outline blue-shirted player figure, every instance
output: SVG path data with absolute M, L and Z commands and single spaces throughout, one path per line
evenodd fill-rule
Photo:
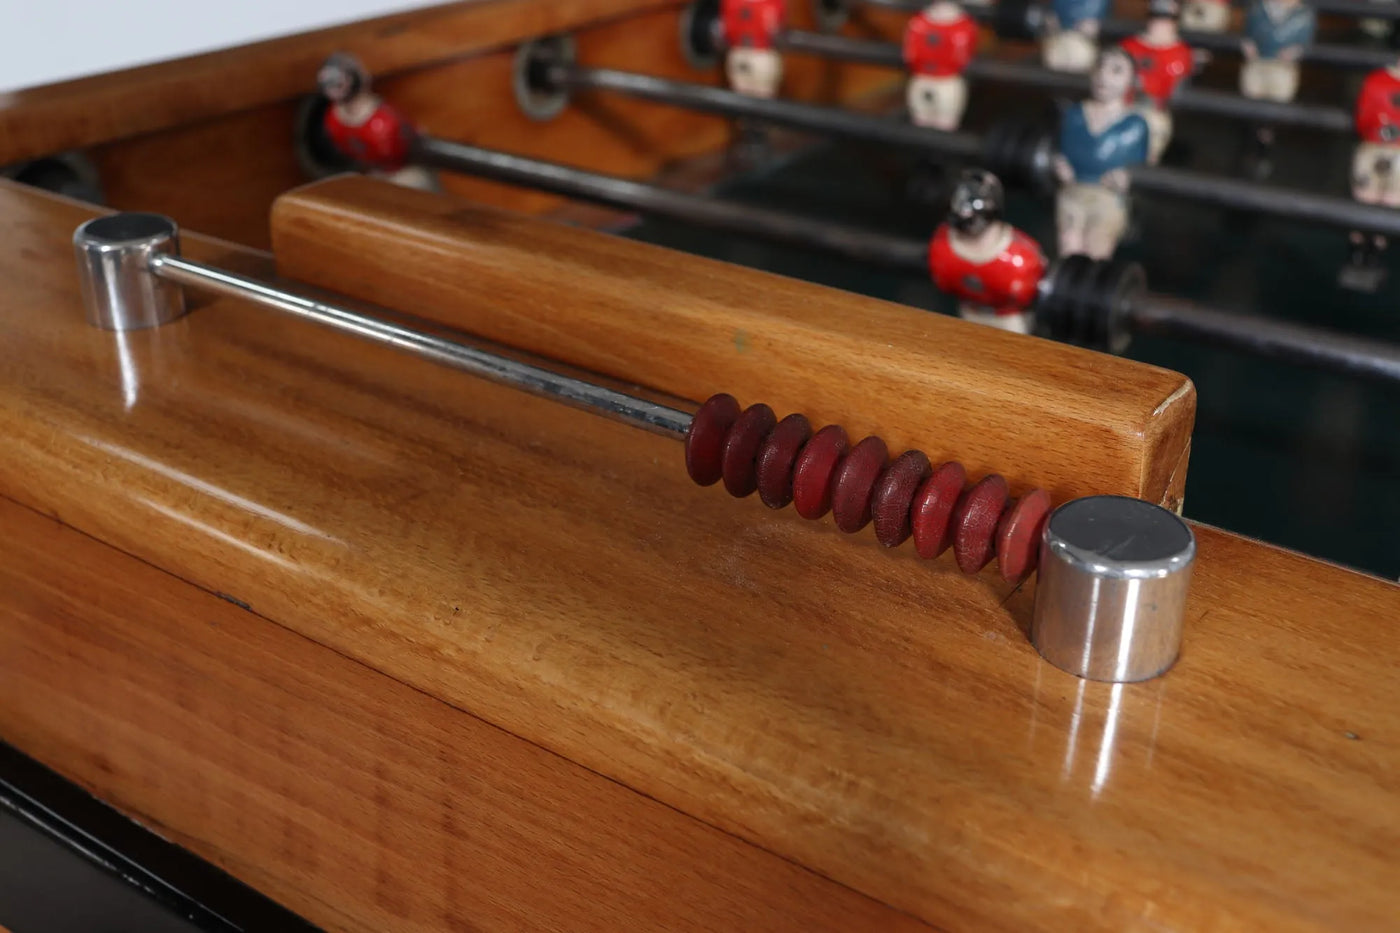
M 1316 23 L 1315 12 L 1301 0 L 1253 0 L 1246 15 L 1242 45 L 1244 61 L 1240 74 L 1240 88 L 1244 96 L 1256 99 L 1285 102 L 1293 100 L 1298 88 L 1299 60 L 1314 38 Z
M 1128 169 L 1145 164 L 1149 153 L 1149 127 L 1144 117 L 1132 110 L 1126 100 L 1136 80 L 1133 59 L 1120 47 L 1111 47 L 1101 52 L 1090 77 L 1091 97 L 1067 108 L 1062 116 L 1055 170 L 1061 184 L 1057 200 L 1057 223 L 1060 255 L 1084 254 L 1096 259 L 1110 259 L 1127 226 Z
M 1042 45 L 1042 59 L 1047 68 L 1063 72 L 1084 73 L 1090 71 L 1096 59 L 1100 24 L 1108 12 L 1109 0 L 1050 0 Z

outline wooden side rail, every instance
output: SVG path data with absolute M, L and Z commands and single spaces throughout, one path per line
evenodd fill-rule
M 1098 492 L 1129 494 L 1177 506 L 1183 486 L 1196 398 L 1190 382 L 1177 373 L 1039 340 L 1018 337 L 921 311 L 600 234 L 508 214 L 349 175 L 297 189 L 275 202 L 271 228 L 279 274 L 452 325 L 499 342 L 698 402 L 718 391 L 730 391 L 743 403 L 768 402 L 780 416 L 791 411 L 886 438 L 895 452 L 909 447 L 963 462 L 973 474 L 1000 472 L 1016 486 L 1043 485 L 1059 499 Z
M 444 922 L 395 897 L 459 875 L 405 856 L 318 870 L 329 836 L 400 840 L 371 820 L 407 805 L 426 848 L 441 833 L 471 834 L 477 821 L 454 810 L 475 782 L 518 767 L 510 750 L 445 728 L 434 709 L 455 708 L 579 768 L 559 777 L 560 800 L 594 801 L 567 783 L 590 772 L 752 846 L 915 918 L 942 929 L 1091 930 L 1175 929 L 1383 930 L 1400 909 L 1392 856 L 1400 836 L 1400 747 L 1390 619 L 1400 616 L 1400 588 L 1202 527 L 1182 658 L 1166 678 L 1129 687 L 1081 682 L 1040 661 L 1022 633 L 1032 593 L 909 555 L 689 483 L 675 444 L 230 299 L 205 300 L 180 322 L 117 336 L 83 323 L 70 236 L 90 209 L 0 184 L 0 390 L 0 493 L 222 599 L 216 603 L 133 571 L 130 593 L 85 574 L 108 558 L 75 549 L 71 575 L 55 562 L 4 557 L 0 602 L 8 655 L 0 665 L 0 729 L 19 745 L 268 888 L 309 890 L 299 907 L 339 883 L 369 889 L 379 927 L 428 928 Z M 141 722 L 173 690 L 186 731 L 113 743 L 102 726 Z M 199 750 L 184 777 L 192 796 L 145 792 L 164 778 L 142 754 L 143 745 Z M 266 272 L 269 259 L 189 232 L 183 249 L 193 259 Z M 330 801 L 264 757 L 303 761 L 362 794 Z M 10 545 L 58 551 L 63 534 L 0 511 Z M 946 323 L 947 341 L 996 339 L 1011 364 L 1049 347 Z M 405 744 L 324 744 L 322 730 L 386 729 Z M 834 923 L 881 925 L 885 917 L 861 899 L 833 908 Z M 757 860 L 753 876 L 816 898 L 816 889 Z M 374 765 L 373 755 L 440 761 L 428 785 L 418 769 Z M 46 684 L 43 704 L 9 681 L 11 663 Z M 485 846 L 478 857 L 493 872 L 536 872 Z M 91 681 L 112 685 L 102 719 L 89 718 Z M 577 233 L 540 234 L 541 267 Z M 539 783 L 533 773 L 501 790 L 528 805 Z M 724 848 L 697 849 L 689 867 L 707 876 Z M 482 909 L 463 918 L 490 929 L 522 926 Z M 380 708 L 364 696 L 388 696 L 383 677 L 413 690 Z M 283 841 L 268 875 L 256 871 L 273 836 Z M 384 797 L 367 778 L 424 789 Z M 582 836 L 598 859 L 627 850 Z M 208 731 L 245 745 L 201 744 Z M 210 814 L 231 803 L 247 822 Z M 265 746 L 279 733 L 297 749 Z M 574 925 L 563 902 L 554 923 Z M 583 238 L 594 251 L 617 241 Z
M 328 930 L 599 930 L 928 930 L 919 921 L 619 785 L 15 503 L 0 502 L 0 734 L 129 814 Z
M 442 63 L 605 19 L 679 5 L 679 0 L 463 0 L 120 71 L 0 95 L 0 165 L 70 149 L 143 134 L 299 97 L 313 91 L 318 67 L 331 52 L 348 51 L 360 57 L 372 74 L 383 76 Z

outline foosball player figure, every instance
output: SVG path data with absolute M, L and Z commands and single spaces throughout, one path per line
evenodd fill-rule
M 1252 99 L 1290 103 L 1297 94 L 1301 57 L 1313 40 L 1316 29 L 1316 18 L 1314 10 L 1301 0 L 1252 0 L 1246 16 L 1242 44 L 1243 62 L 1240 73 L 1240 88 L 1243 95 Z M 1266 174 L 1274 136 L 1272 127 L 1263 126 L 1256 129 L 1256 154 L 1260 174 Z
M 432 175 L 423 169 L 404 165 L 416 131 L 408 120 L 393 107 L 371 91 L 369 74 L 356 58 L 346 53 L 334 53 L 325 60 L 317 74 L 318 88 L 329 104 L 325 111 L 322 125 L 327 137 L 339 152 L 358 166 L 404 185 L 432 190 L 436 186 Z
M 782 81 L 783 61 L 775 47 L 776 37 L 784 26 L 784 0 L 721 0 L 721 20 L 724 43 L 727 49 L 726 74 L 731 88 L 738 93 L 759 98 L 774 98 Z
M 1223 33 L 1229 28 L 1231 11 L 1229 0 L 1186 0 L 1181 13 L 1181 26 L 1191 32 L 1214 33 Z
M 966 107 L 967 87 L 963 75 L 976 49 L 978 30 L 976 22 L 951 0 L 937 0 L 909 20 L 904 35 L 902 56 L 910 74 L 907 90 L 907 104 L 911 119 L 915 125 L 944 130 L 958 129 Z
M 1036 241 L 1003 220 L 1004 194 L 999 178 L 983 169 L 964 170 L 953 192 L 946 221 L 937 228 L 930 245 L 929 264 L 934 286 L 958 299 L 961 318 L 1021 333 L 1029 333 L 1034 320 L 1031 308 L 1048 263 Z
M 1059 150 L 1053 166 L 1061 186 L 1057 196 L 1056 213 L 1060 256 L 1083 254 L 1095 259 L 1110 259 L 1127 227 L 1127 194 L 1130 181 L 1128 169 L 1145 164 L 1149 153 L 1149 127 L 1144 117 L 1130 109 L 1126 99 L 1136 80 L 1132 57 L 1119 46 L 1103 50 L 1090 77 L 1091 98 L 1066 108 L 1060 121 Z
M 1108 0 L 1050 0 L 1042 47 L 1042 60 L 1046 67 L 1062 72 L 1083 73 L 1090 71 L 1098 53 L 1098 36 L 1101 23 L 1108 11 Z
M 1156 165 L 1170 142 L 1173 126 L 1169 107 L 1171 97 L 1192 72 L 1194 67 L 1194 56 L 1190 47 L 1180 39 L 1177 17 L 1179 8 L 1177 0 L 1151 0 L 1146 28 L 1142 33 L 1124 40 L 1121 47 L 1133 58 L 1137 77 L 1134 95 L 1135 109 L 1147 122 L 1150 131 L 1148 163 Z
M 1363 83 L 1356 102 L 1355 123 L 1359 139 L 1353 162 L 1351 183 L 1353 196 L 1360 202 L 1400 208 L 1400 58 L 1389 66 L 1371 72 Z M 1342 284 L 1358 290 L 1373 291 L 1385 275 L 1379 259 L 1389 243 L 1384 235 L 1353 231 L 1351 235 L 1352 255 L 1348 268 L 1343 270 Z

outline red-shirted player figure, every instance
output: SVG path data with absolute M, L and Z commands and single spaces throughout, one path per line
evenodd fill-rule
M 1029 333 L 1033 320 L 1032 304 L 1048 263 L 1036 241 L 1002 220 L 1004 193 L 999 178 L 983 169 L 964 170 L 952 195 L 946 222 L 938 227 L 930 244 L 929 266 L 935 287 L 958 298 L 962 318 L 1021 333 Z
M 913 124 L 944 130 L 954 130 L 959 126 L 966 107 L 967 95 L 966 83 L 962 75 L 975 52 L 978 36 L 977 24 L 953 0 L 936 0 L 909 21 L 904 34 L 903 57 L 910 74 L 907 90 L 907 104 Z
M 728 51 L 726 58 L 726 72 L 731 88 L 740 94 L 770 99 L 776 95 L 782 78 L 783 66 L 781 57 L 774 47 L 776 34 L 783 28 L 785 19 L 784 0 L 721 0 L 721 17 L 723 37 Z
M 1352 191 L 1355 198 L 1364 203 L 1400 207 L 1400 59 L 1387 67 L 1375 70 L 1366 78 L 1358 95 L 1355 112 L 1355 126 L 1360 138 L 1352 166 Z M 1383 235 L 1352 232 L 1351 237 L 1353 249 L 1352 267 L 1367 269 L 1375 268 L 1388 242 Z
M 1194 70 L 1194 56 L 1190 47 L 1180 39 L 1177 19 L 1179 10 L 1177 0 L 1150 0 L 1146 28 L 1142 33 L 1124 40 L 1120 45 L 1132 58 L 1136 67 L 1135 109 L 1147 120 L 1149 131 L 1149 164 L 1157 164 L 1170 141 L 1172 130 L 1172 119 L 1169 107 L 1170 98 Z
M 320 91 L 331 104 L 324 116 L 324 129 L 338 150 L 357 164 L 385 172 L 393 172 L 403 167 L 413 133 L 412 127 L 396 110 L 370 91 L 369 75 L 357 59 L 345 53 L 334 53 L 323 63 L 317 78 Z

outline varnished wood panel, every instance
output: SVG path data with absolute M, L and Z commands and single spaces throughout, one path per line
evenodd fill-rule
M 412 68 L 422 68 L 545 34 L 650 9 L 678 5 L 677 0 L 466 0 L 92 77 L 0 95 L 0 165 L 65 149 L 80 148 L 292 99 L 314 88 L 316 72 L 326 56 L 338 49 L 356 54 L 373 74 L 388 75 Z
M 928 930 L 923 924 L 601 777 L 27 509 L 0 499 L 0 503 L 0 736 L 73 778 L 97 795 L 328 930 Z
M 0 271 L 13 286 L 0 294 L 0 491 L 212 591 L 223 592 L 306 637 L 666 804 L 938 926 L 961 930 L 1389 930 L 1400 906 L 1392 856 L 1400 844 L 1400 697 L 1390 620 L 1400 614 L 1400 587 L 1203 528 L 1182 658 L 1164 679 L 1124 688 L 1078 681 L 1042 663 L 1022 635 L 1031 594 L 874 544 L 688 483 L 676 445 L 229 300 L 205 301 L 183 322 L 118 340 L 82 325 L 68 238 L 83 209 L 0 186 L 0 231 L 17 249 L 0 255 Z M 229 248 L 190 234 L 186 249 L 197 258 L 233 261 Z
M 918 310 L 561 225 L 481 209 L 457 200 L 415 192 L 349 176 L 297 190 L 274 207 L 273 241 L 281 275 L 443 321 L 484 337 L 696 401 L 718 391 L 732 392 L 744 404 L 766 401 L 781 415 L 793 410 L 846 426 L 854 438 L 878 432 L 896 451 L 915 446 L 936 459 L 961 459 L 973 473 L 1000 472 L 1016 486 L 1044 485 L 1058 500 L 1099 491 L 1138 495 L 1157 501 L 1177 496 L 1194 410 L 1194 390 L 1184 376 L 1137 363 L 985 328 Z

